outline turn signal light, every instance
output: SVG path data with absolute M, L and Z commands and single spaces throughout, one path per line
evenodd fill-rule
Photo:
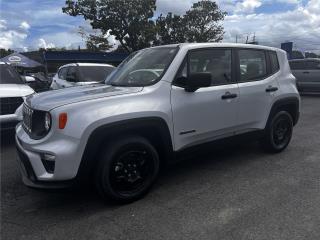
M 59 116 L 59 129 L 64 129 L 67 123 L 67 113 L 60 113 Z

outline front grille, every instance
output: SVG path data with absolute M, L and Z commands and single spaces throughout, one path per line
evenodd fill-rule
M 31 133 L 32 131 L 32 120 L 33 110 L 25 104 L 23 106 L 23 121 L 22 125 L 26 132 Z
M 19 97 L 7 97 L 3 98 L 0 98 L 0 115 L 14 114 L 16 110 L 23 102 L 23 98 Z

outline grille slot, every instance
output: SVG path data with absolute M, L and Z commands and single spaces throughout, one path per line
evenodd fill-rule
M 24 129 L 25 129 L 26 132 L 31 133 L 32 131 L 32 120 L 33 110 L 30 108 L 25 104 L 23 106 L 23 124 L 22 124 Z
M 4 98 L 0 98 L 0 115 L 14 114 L 16 110 L 23 102 L 23 98 L 19 97 L 8 97 Z

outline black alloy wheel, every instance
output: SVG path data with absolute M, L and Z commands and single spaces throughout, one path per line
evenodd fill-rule
M 140 198 L 149 190 L 157 178 L 159 170 L 159 159 L 158 154 L 154 147 L 145 138 L 137 136 L 130 137 L 123 137 L 108 145 L 108 147 L 102 152 L 97 170 L 96 171 L 96 185 L 99 192 L 104 199 L 112 199 L 121 202 L 131 202 Z
M 262 140 L 261 143 L 262 147 L 269 152 L 278 153 L 282 151 L 287 147 L 291 140 L 293 131 L 293 121 L 291 116 L 288 112 L 284 111 L 279 111 L 281 112 L 276 113 L 268 123 L 265 131 L 265 135 Z

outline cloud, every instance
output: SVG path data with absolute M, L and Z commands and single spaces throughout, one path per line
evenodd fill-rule
M 0 22 L 0 30 L 6 30 L 7 28 L 6 23 L 7 25 L 7 21 L 3 19 L 1 19 Z
M 157 12 L 165 14 L 169 12 L 172 12 L 176 14 L 183 14 L 191 7 L 192 3 L 197 2 L 196 0 L 175 0 L 173 4 L 173 1 L 171 0 L 158 0 L 157 3 Z
M 39 48 L 48 49 L 53 48 L 56 46 L 52 43 L 48 43 L 44 40 L 46 39 L 40 38 L 38 41 L 38 46 Z
M 304 6 L 299 4 L 294 10 L 278 13 L 264 14 L 266 13 L 258 14 L 254 13 L 250 14 L 239 14 L 235 13 L 226 17 L 224 24 L 225 30 L 226 32 L 224 41 L 229 42 L 234 42 L 237 35 L 239 42 L 245 42 L 247 36 L 249 35 L 249 39 L 251 40 L 255 32 L 256 39 L 263 45 L 269 45 L 277 47 L 280 47 L 280 43 L 286 41 L 293 41 L 296 49 L 303 51 L 313 51 L 320 52 L 320 0 L 311 0 Z
M 248 33 L 251 39 L 255 33 L 257 39 L 261 44 L 279 47 L 280 43 L 287 40 L 294 41 L 296 47 L 300 49 L 320 49 L 320 44 L 318 39 L 320 38 L 320 0 L 215 0 L 223 11 L 227 11 L 228 15 L 223 23 L 225 30 L 225 42 L 234 42 L 237 35 L 240 42 L 244 42 Z M 1 8 L 0 33 L 0 47 L 21 48 L 28 46 L 29 49 L 36 49 L 39 45 L 47 47 L 53 45 L 57 47 L 77 48 L 79 45 L 84 48 L 84 42 L 77 32 L 79 26 L 84 26 L 87 32 L 92 31 L 91 26 L 81 17 L 72 17 L 62 13 L 61 8 L 63 5 L 63 1 L 40 1 L 36 0 L 20 1 L 3 1 Z M 172 12 L 178 14 L 184 14 L 197 0 L 157 0 L 157 7 L 156 16 L 162 13 Z M 43 43 L 40 39 L 44 39 Z
M 30 26 L 26 21 L 22 21 L 19 27 L 23 30 L 25 31 L 29 30 Z
M 255 9 L 261 6 L 262 4 L 263 3 L 259 0 L 245 0 L 241 2 L 239 2 L 236 4 L 235 13 L 253 13 Z
M 13 29 L 9 29 L 7 25 L 8 24 L 6 20 L 1 19 L 0 22 L 0 48 L 6 48 L 4 49 L 13 48 L 20 48 L 24 50 L 26 49 L 24 43 L 24 42 L 28 35 L 26 31 L 25 30 L 27 29 L 16 29 L 18 30 Z
M 170 12 L 177 14 L 183 14 L 188 10 L 191 8 L 192 4 L 197 2 L 200 0 L 157 0 L 157 8 L 156 15 L 158 15 L 161 13 L 166 14 Z M 218 5 L 223 11 L 232 12 L 233 12 L 236 7 L 235 1 L 233 0 L 217 0 L 215 1 Z

